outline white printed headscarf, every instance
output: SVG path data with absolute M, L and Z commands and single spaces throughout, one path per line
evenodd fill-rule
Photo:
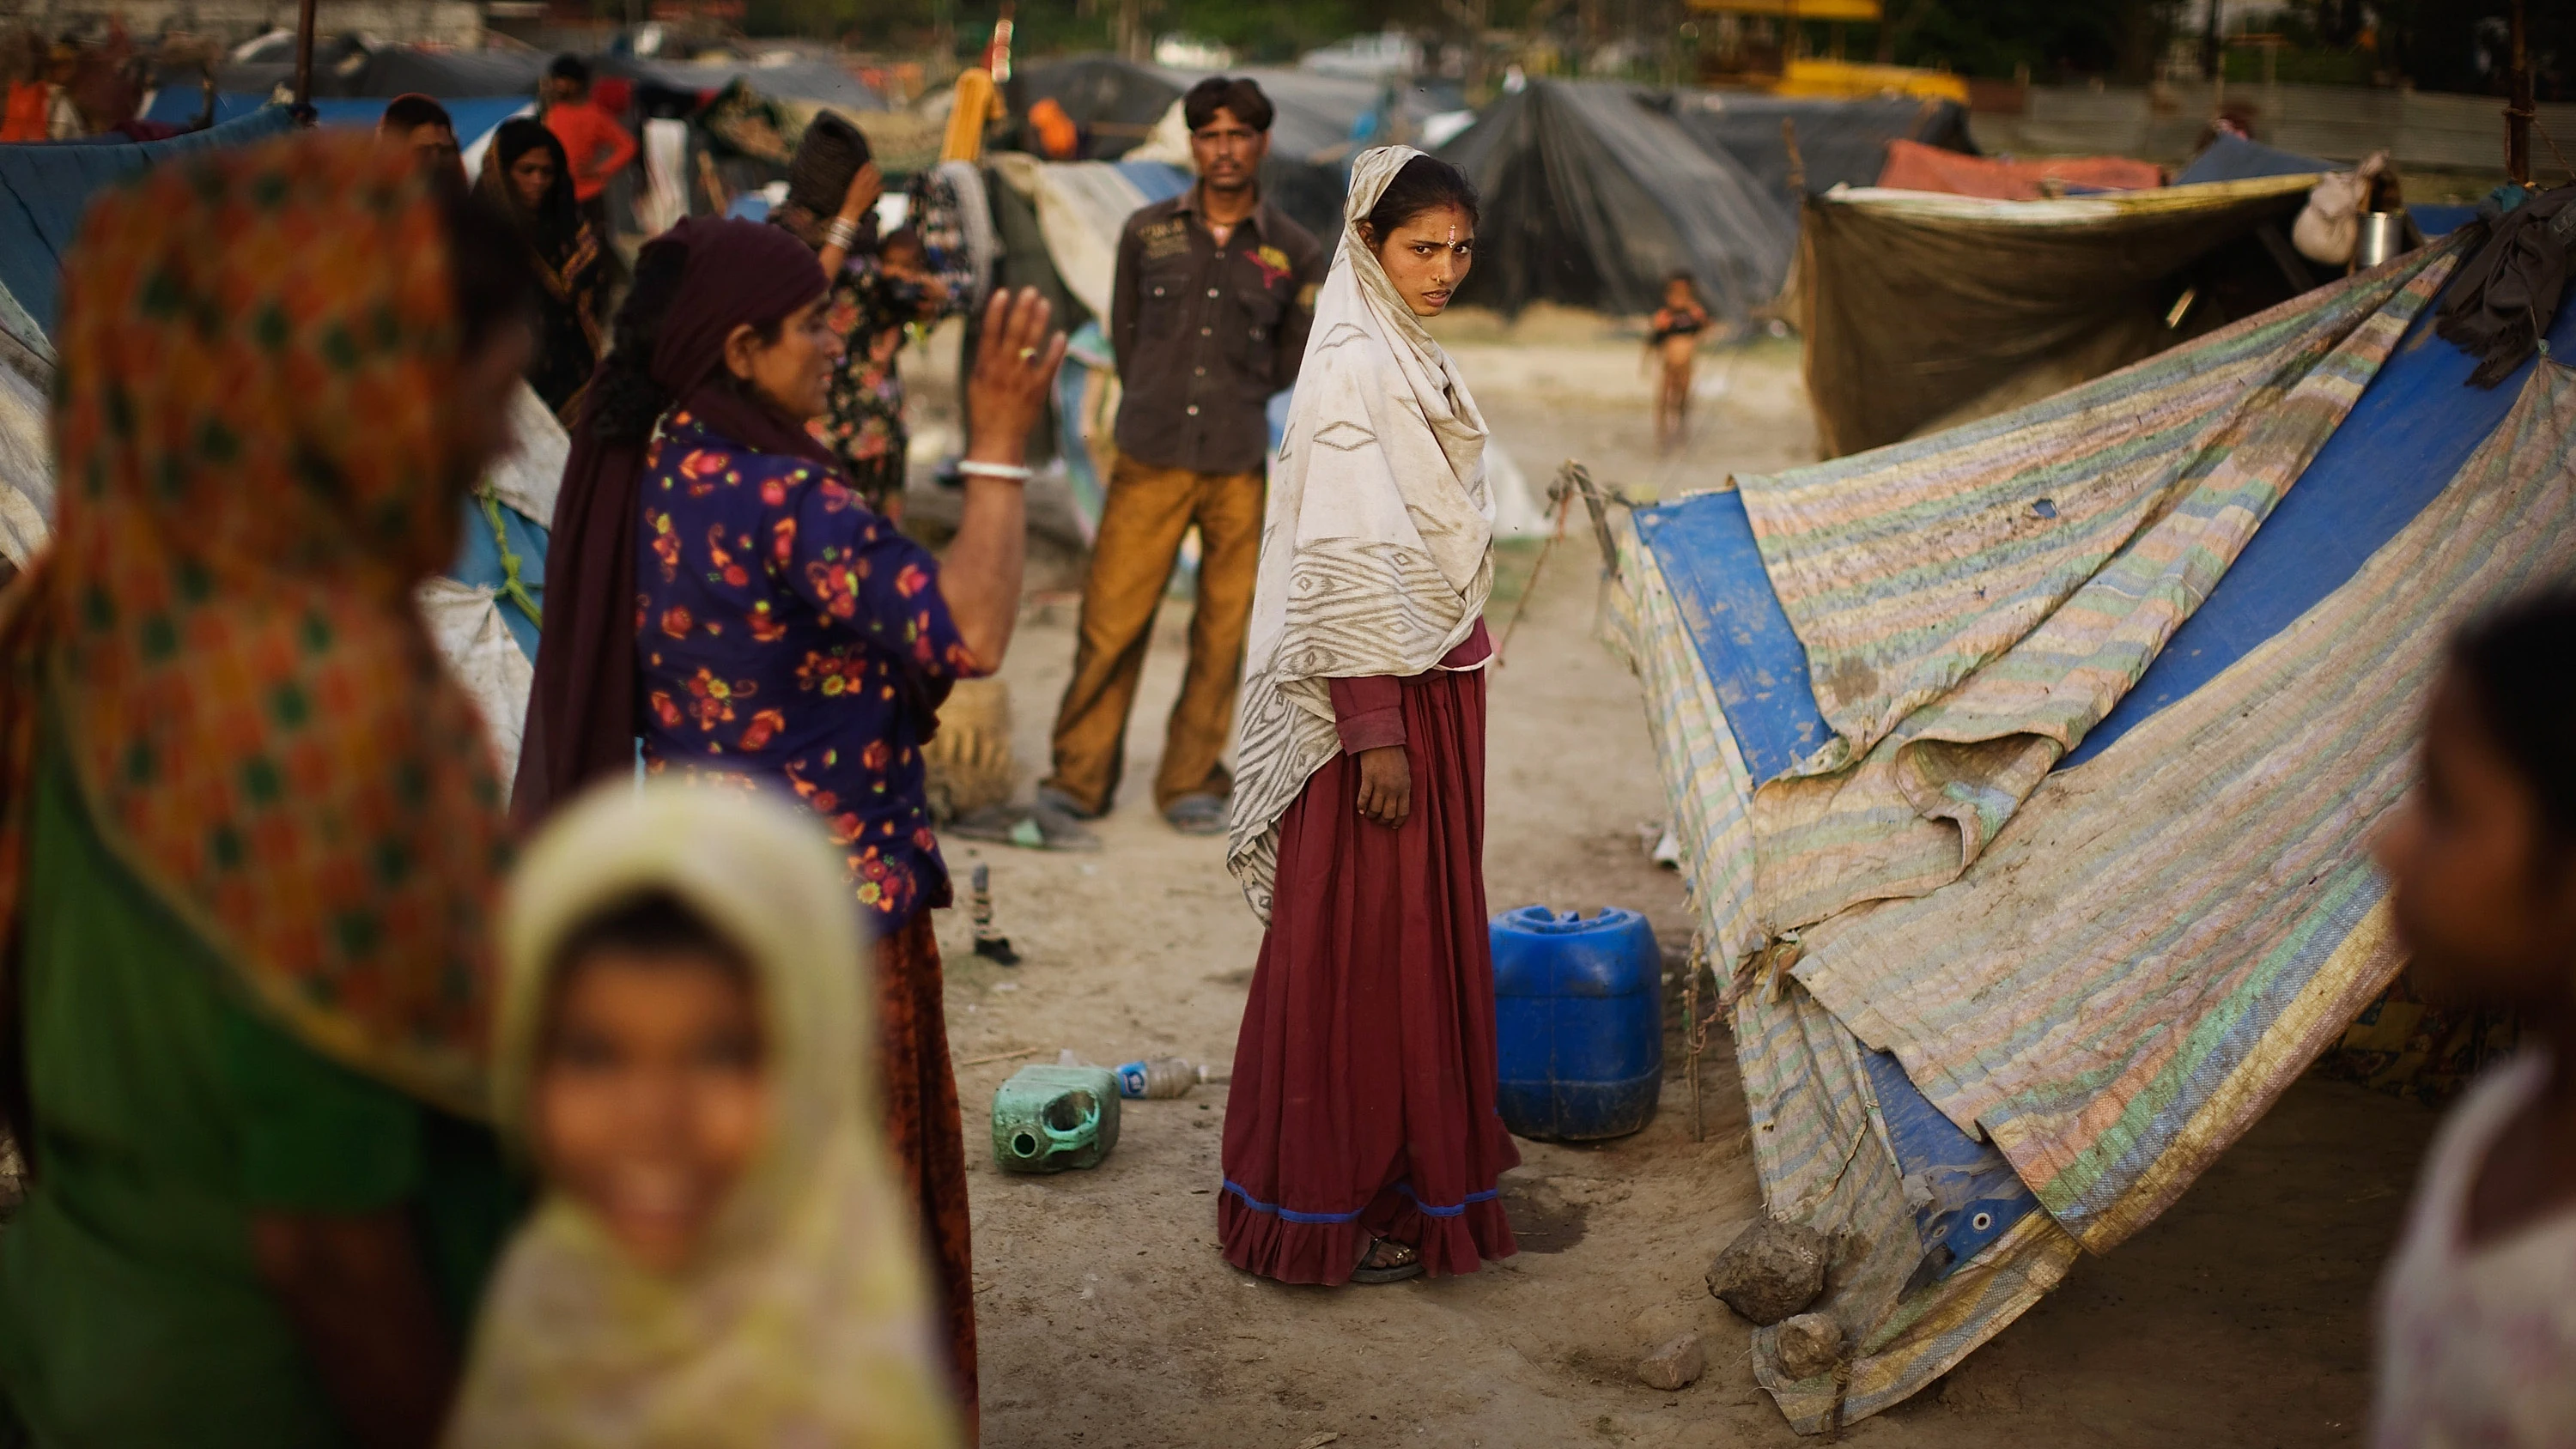
M 1357 228 L 1416 149 L 1391 145 L 1364 152 L 1353 163 L 1340 246 L 1319 298 L 1278 461 L 1272 470 L 1235 741 L 1237 762 L 1227 860 L 1259 917 L 1269 920 L 1276 869 L 1278 821 L 1314 772 L 1339 752 L 1329 679 L 1423 674 L 1470 633 L 1490 594 L 1494 507 L 1484 468 L 1485 423 L 1456 367 L 1405 304 Z

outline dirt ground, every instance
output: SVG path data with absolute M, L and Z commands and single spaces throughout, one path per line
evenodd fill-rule
M 1327 1291 L 1258 1282 L 1221 1261 L 1214 1232 L 1224 1088 L 1126 1106 L 1120 1146 L 1098 1170 L 1027 1179 L 994 1170 L 986 1127 L 992 1092 L 1018 1066 L 1068 1048 L 1100 1064 L 1168 1053 L 1223 1065 L 1231 1055 L 1259 933 L 1212 840 L 1181 838 L 1160 824 L 1146 798 L 1180 664 L 1188 605 L 1173 600 L 1160 619 L 1129 744 L 1126 788 L 1095 855 L 950 845 L 953 867 L 991 864 L 999 923 L 1026 958 L 1008 969 L 974 958 L 963 910 L 939 918 L 972 1175 L 986 1445 L 1015 1446 L 1343 1446 L 1785 1445 L 1797 1442 L 1750 1375 L 1747 1327 L 1706 1294 L 1700 1273 L 1760 1205 L 1730 1046 L 1714 1041 L 1702 1073 L 1707 1140 L 1694 1142 L 1677 1038 L 1658 1117 L 1636 1136 L 1588 1148 L 1528 1142 L 1505 1196 L 1523 1251 L 1471 1278 Z M 2081 1262 L 2061 1289 L 1912 1403 L 1847 1429 L 1851 1442 L 1932 1448 L 2044 1444 L 2305 1446 L 2356 1443 L 2367 1404 L 2368 1301 L 2433 1119 L 2425 1110 L 2314 1078 L 2303 1082 L 2173 1210 L 2114 1254 Z M 1633 906 L 1673 940 L 1690 932 L 1679 879 L 1644 858 L 1636 827 L 1666 815 L 1634 679 L 1595 638 L 1598 563 L 1579 535 L 1551 557 L 1491 688 L 1488 885 L 1492 905 Z M 1641 495 L 1812 457 L 1792 350 L 1775 342 L 1703 362 L 1698 440 L 1682 463 L 1653 456 L 1634 340 L 1590 319 L 1560 316 L 1509 329 L 1465 318 L 1449 336 L 1495 428 L 1537 484 L 1569 453 Z M 1035 780 L 1072 650 L 1072 602 L 1034 595 L 1007 666 L 1024 782 Z M 1658 1393 L 1632 1376 L 1639 1351 L 1687 1327 L 1705 1334 L 1711 1367 L 1692 1388 Z M 1507 560 L 1506 597 L 1532 555 Z

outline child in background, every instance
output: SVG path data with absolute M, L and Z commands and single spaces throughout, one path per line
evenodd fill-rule
M 1684 439 L 1698 336 L 1708 326 L 1709 316 L 1696 294 L 1695 279 L 1687 272 L 1676 272 L 1665 281 L 1664 305 L 1652 315 L 1645 359 L 1650 366 L 1660 357 L 1662 368 L 1654 408 L 1656 436 L 1659 449 L 1668 449 Z
M 543 1175 L 546 1196 L 495 1275 L 447 1441 L 450 1446 L 872 1446 L 943 1449 L 958 1443 L 958 1421 L 935 1345 L 918 1228 L 896 1183 L 862 1084 L 876 1079 L 858 973 L 859 929 L 839 864 L 804 811 L 746 792 L 620 781 L 565 810 L 534 843 L 506 908 L 493 1092 L 497 1121 Z
M 2374 1446 L 2534 1446 L 2576 1443 L 2576 1072 L 2568 1061 L 2576 1027 L 2576 589 L 2562 585 L 2511 604 L 2457 637 L 2429 704 L 2419 784 L 2376 847 L 2416 985 L 2430 999 L 2519 1010 L 2526 1048 L 2465 1094 L 2436 1137 L 2381 1293 Z

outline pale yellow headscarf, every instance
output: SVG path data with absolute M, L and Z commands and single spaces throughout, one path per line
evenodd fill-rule
M 917 1224 L 896 1184 L 864 1084 L 874 1080 L 872 1036 L 858 984 L 864 967 L 860 927 L 839 868 L 809 811 L 749 793 L 656 782 L 639 789 L 620 781 L 600 788 L 557 817 L 533 844 L 511 890 L 502 929 L 504 984 L 494 1057 L 493 1099 L 501 1129 L 526 1148 L 530 1089 L 551 973 L 566 937 L 600 910 L 648 891 L 668 891 L 738 947 L 753 969 L 769 1034 L 771 1131 L 694 1265 L 673 1275 L 636 1265 L 578 1203 L 551 1193 L 508 1250 L 488 1297 L 447 1441 L 451 1449 L 618 1449 L 810 1446 L 946 1449 L 960 1438 L 934 1336 Z

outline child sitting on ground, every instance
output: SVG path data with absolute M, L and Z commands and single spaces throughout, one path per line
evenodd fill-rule
M 1709 317 L 1696 292 L 1695 280 L 1688 272 L 1677 272 L 1666 279 L 1663 306 L 1652 315 L 1645 359 L 1650 366 L 1660 357 L 1661 372 L 1654 408 L 1656 438 L 1659 449 L 1669 449 L 1685 437 L 1698 335 L 1708 327 Z
M 2426 996 L 2449 1003 L 2516 1009 L 2527 1048 L 2474 1085 L 2436 1136 L 2382 1292 L 2374 1445 L 2564 1445 L 2576 1430 L 2576 1064 L 2576 806 L 2576 590 L 2563 585 L 2516 602 L 2458 636 L 2429 703 L 2419 783 L 2377 847 L 2415 983 Z
M 616 783 L 565 810 L 536 841 L 514 885 L 503 928 L 504 987 L 496 1037 L 493 1099 L 498 1122 L 544 1177 L 545 1197 L 494 1278 L 447 1443 L 453 1446 L 954 1446 L 959 1432 L 932 1330 L 919 1230 L 896 1184 L 863 1084 L 875 1080 L 860 984 L 864 955 L 841 869 L 805 812 L 752 794 L 663 783 Z

